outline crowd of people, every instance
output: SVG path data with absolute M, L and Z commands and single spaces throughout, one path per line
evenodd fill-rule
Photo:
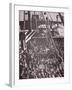
M 64 61 L 60 58 L 56 52 L 52 53 L 54 52 L 51 50 L 48 51 L 47 54 L 44 55 L 43 53 L 35 53 L 33 49 L 29 49 L 23 50 L 20 46 L 19 55 L 19 78 L 22 79 L 37 78 L 47 78 L 60 77 L 64 77 Z

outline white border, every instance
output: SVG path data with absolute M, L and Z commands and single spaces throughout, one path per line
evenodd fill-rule
M 70 9 L 66 8 L 59 8 L 59 7 L 57 8 L 53 7 L 55 8 L 49 7 L 38 6 L 34 6 L 28 5 L 30 6 L 23 5 L 13 4 L 13 9 L 12 13 L 13 11 L 12 16 L 13 16 L 12 21 L 13 19 L 12 24 L 12 28 L 13 26 L 12 31 L 12 36 L 13 34 L 12 40 L 13 38 L 12 42 L 12 46 L 15 46 L 13 47 L 12 47 L 13 53 L 11 54 L 13 54 L 12 58 L 13 56 L 12 63 L 12 74 L 13 72 L 12 77 L 13 75 L 12 82 L 12 86 L 15 86 L 13 85 L 18 86 L 40 86 L 44 85 L 44 86 L 49 84 L 64 83 L 69 83 L 70 79 L 69 72 L 70 74 L 69 69 L 70 71 L 69 67 L 70 63 L 69 65 L 69 45 L 70 41 L 69 43 L 70 38 L 70 34 L 69 21 L 69 12 L 68 10 Z M 53 78 L 37 79 L 27 79 L 19 80 L 19 10 L 25 10 L 38 11 L 42 11 L 57 12 L 64 12 L 64 26 L 65 24 L 64 29 L 64 52 L 65 50 L 64 55 L 65 55 L 64 60 L 64 76 L 65 74 L 64 78 Z

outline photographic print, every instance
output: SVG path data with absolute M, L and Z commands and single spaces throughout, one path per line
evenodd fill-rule
M 64 12 L 59 12 L 37 11 L 21 10 L 19 10 L 19 79 L 30 79 L 47 78 L 59 78 L 64 77 Z
M 10 17 L 9 15 L 10 21 L 10 29 L 9 36 L 10 41 L 9 45 L 10 47 L 10 53 L 9 72 L 9 83 L 11 87 L 16 86 L 38 86 L 45 86 L 51 84 L 65 84 L 70 82 L 70 61 L 69 57 L 70 53 L 69 54 L 70 36 L 70 32 L 69 13 L 69 8 L 67 7 L 55 7 L 31 5 L 25 5 L 22 3 L 11 3 L 10 6 Z

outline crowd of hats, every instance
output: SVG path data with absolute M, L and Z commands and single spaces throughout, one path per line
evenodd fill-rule
M 53 57 L 49 57 L 54 55 L 51 55 L 47 58 L 41 57 L 37 55 L 33 52 L 32 52 L 31 48 L 29 51 L 25 50 L 24 52 L 24 50 L 20 48 L 19 53 L 19 78 L 22 79 L 37 78 L 47 78 L 60 77 L 64 77 L 64 63 L 61 59 L 60 61 L 59 58 L 57 55 Z

